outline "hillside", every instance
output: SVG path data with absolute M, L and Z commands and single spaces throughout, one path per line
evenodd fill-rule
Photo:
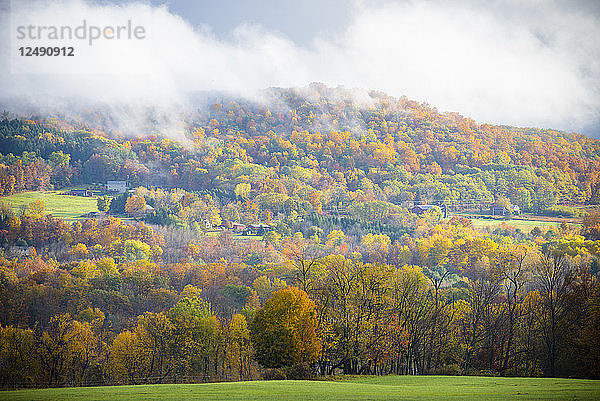
M 134 185 L 176 187 L 192 191 L 219 188 L 232 197 L 237 183 L 251 183 L 252 198 L 269 191 L 298 195 L 298 201 L 310 201 L 308 194 L 316 189 L 324 207 L 335 207 L 334 193 L 340 189 L 348 196 L 399 203 L 412 200 L 463 203 L 491 202 L 504 196 L 524 211 L 540 213 L 557 202 L 571 204 L 597 204 L 600 142 L 583 136 L 546 129 L 530 129 L 480 124 L 454 113 L 439 113 L 435 108 L 403 98 L 396 99 L 381 93 L 328 88 L 315 84 L 302 89 L 271 89 L 263 92 L 260 100 L 213 96 L 214 102 L 195 111 L 193 107 L 179 110 L 186 133 L 173 138 L 157 135 L 150 111 L 146 116 L 149 128 L 127 133 L 135 136 L 124 137 L 115 130 L 119 117 L 101 109 L 85 113 L 79 121 L 58 121 L 44 115 L 40 120 L 3 119 L 0 129 L 2 153 L 20 156 L 25 152 L 33 152 L 48 163 L 51 171 L 24 160 L 38 180 L 32 185 L 43 187 L 54 184 L 101 182 L 111 179 L 129 179 Z M 72 159 L 68 171 L 57 171 L 50 156 L 59 150 L 68 153 Z M 5 168 L 2 187 L 7 195 L 12 190 L 5 176 L 14 174 Z M 276 180 L 280 188 L 265 183 L 265 178 Z M 3 163 L 9 167 L 18 161 L 6 159 Z M 23 183 L 15 182 L 16 191 Z
M 600 335 L 600 214 L 593 212 L 600 198 L 600 141 L 577 134 L 482 124 L 402 98 L 315 84 L 303 89 L 269 89 L 250 99 L 221 94 L 195 94 L 173 110 L 143 109 L 75 105 L 69 115 L 2 116 L 0 130 L 0 388 L 151 384 L 268 379 L 304 379 L 341 374 L 382 376 L 407 375 L 475 375 L 599 378 L 600 370 L 597 341 Z M 499 386 L 499 398 L 532 383 L 517 378 L 510 386 Z M 234 392 L 247 385 L 274 391 L 272 382 L 231 384 Z M 320 398 L 332 383 L 318 383 L 306 394 Z M 62 389 L 14 394 L 63 397 Z M 563 397 L 559 390 L 549 393 L 535 384 L 529 393 Z M 114 393 L 115 399 L 141 388 L 122 387 Z M 94 397 L 93 390 L 74 389 L 72 394 Z M 139 122 L 124 130 L 123 116 Z M 455 392 L 457 387 L 441 386 L 440 393 Z M 416 396 L 430 396 L 428 387 L 420 388 Z M 169 393 L 172 387 L 151 387 Z M 382 389 L 395 397 L 395 388 Z

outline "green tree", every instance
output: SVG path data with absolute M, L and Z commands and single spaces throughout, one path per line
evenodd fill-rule
M 133 261 L 142 259 L 146 260 L 149 259 L 151 253 L 151 249 L 149 245 L 143 242 L 136 240 L 126 240 L 123 246 L 123 254 L 124 260 L 129 261 Z
M 50 155 L 48 159 L 53 168 L 64 168 L 69 166 L 70 160 L 70 154 L 66 154 L 61 151 L 57 151 L 59 152 L 54 152 Z
M 216 359 L 218 355 L 219 339 L 221 334 L 219 323 L 216 317 L 212 314 L 210 304 L 205 301 L 194 296 L 181 299 L 174 307 L 169 310 L 168 316 L 173 324 L 173 342 L 178 345 L 174 350 L 174 358 L 177 370 L 194 374 L 202 373 L 204 380 L 208 380 L 211 367 L 217 366 Z
M 343 243 L 345 238 L 345 235 L 342 230 L 332 230 L 327 236 L 326 241 L 326 245 L 330 247 L 336 247 Z
M 108 196 L 101 196 L 103 197 L 98 197 L 97 202 L 97 206 L 98 210 L 104 212 L 108 212 L 110 208 L 111 198 Z

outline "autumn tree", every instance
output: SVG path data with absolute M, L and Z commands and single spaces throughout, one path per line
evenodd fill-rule
M 311 240 L 303 238 L 302 236 L 293 236 L 295 237 L 285 239 L 281 245 L 281 252 L 288 260 L 294 272 L 295 278 L 299 283 L 299 287 L 306 292 L 310 292 L 312 284 L 319 266 L 319 258 L 324 255 L 323 248 Z
M 123 383 L 132 384 L 140 384 L 144 382 L 148 372 L 149 362 L 151 359 L 147 349 L 142 346 L 142 341 L 137 333 L 126 330 L 117 335 L 112 344 L 110 351 L 110 363 L 109 367 L 113 376 Z
M 168 317 L 163 313 L 155 313 L 147 312 L 143 315 L 138 317 L 138 321 L 135 332 L 139 341 L 140 352 L 149 356 L 147 372 L 154 378 L 153 382 L 157 383 L 161 383 L 164 379 L 172 370 L 174 366 L 170 358 L 173 345 L 173 334 L 174 326 Z
M 534 271 L 534 280 L 541 297 L 541 309 L 538 315 L 547 354 L 547 371 L 550 376 L 555 376 L 557 372 L 557 359 L 561 342 L 571 324 L 569 305 L 567 298 L 575 278 L 573 270 L 573 261 L 565 254 L 556 249 L 550 249 L 540 257 Z
M 236 374 L 240 380 L 251 379 L 251 375 L 250 358 L 251 354 L 250 339 L 250 333 L 245 316 L 241 314 L 234 314 L 227 329 L 227 345 L 225 351 L 230 370 Z
M 139 214 L 145 211 L 146 207 L 146 199 L 142 196 L 135 195 L 128 197 L 125 206 L 125 212 L 131 214 Z
M 257 311 L 250 327 L 250 334 L 256 353 L 256 359 L 262 365 L 269 368 L 277 368 L 305 363 L 310 364 L 317 359 L 320 346 L 320 342 L 316 334 L 317 322 L 315 314 L 315 303 L 310 300 L 305 292 L 294 287 L 289 287 L 274 293 L 261 309 Z
M 175 349 L 174 359 L 176 366 L 174 367 L 176 371 L 202 374 L 204 380 L 208 380 L 212 367 L 218 366 L 214 361 L 218 356 L 219 340 L 222 333 L 217 318 L 212 314 L 210 305 L 205 301 L 194 296 L 181 299 L 168 311 L 168 316 L 173 325 L 173 340 L 178 345 Z
M 582 224 L 582 232 L 584 236 L 588 239 L 592 240 L 596 240 L 600 239 L 600 212 L 595 212 L 587 214 L 583 219 Z
M 35 353 L 35 335 L 32 329 L 24 329 L 11 326 L 4 327 L 0 326 L 0 379 L 3 386 L 25 386 L 34 384 L 39 373 L 39 365 Z

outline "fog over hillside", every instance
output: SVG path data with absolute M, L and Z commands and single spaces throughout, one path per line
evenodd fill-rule
M 0 80 L 3 102 L 21 110 L 56 110 L 67 115 L 83 99 L 120 111 L 126 103 L 130 108 L 144 110 L 149 107 L 166 110 L 186 106 L 188 93 L 196 91 L 226 91 L 246 98 L 267 87 L 303 87 L 312 82 L 322 82 L 331 87 L 341 85 L 382 91 L 396 97 L 404 96 L 434 105 L 441 110 L 457 112 L 483 122 L 578 131 L 594 136 L 598 134 L 600 93 L 598 58 L 600 30 L 597 8 L 585 2 L 547 1 L 542 8 L 537 2 L 498 1 L 483 5 L 472 1 L 394 2 L 352 2 L 345 6 L 344 23 L 332 30 L 315 30 L 301 44 L 297 37 L 278 30 L 284 16 L 278 16 L 278 24 L 271 25 L 268 19 L 241 21 L 233 28 L 220 30 L 218 19 L 204 19 L 201 12 L 182 15 L 187 9 L 176 1 L 167 6 L 139 2 L 62 0 L 51 2 L 12 2 L 1 7 L 2 33 L 11 39 L 1 44 Z M 16 39 L 16 27 L 33 25 L 79 26 L 83 21 L 100 26 L 119 26 L 129 21 L 145 28 L 146 36 L 143 41 L 97 41 L 92 45 L 74 41 L 78 56 L 68 60 L 61 58 L 23 58 L 16 55 L 21 42 Z M 291 15 L 294 7 L 285 2 L 277 7 L 288 7 Z M 135 117 L 124 126 L 138 124 Z M 42 40 L 31 43 L 47 44 Z

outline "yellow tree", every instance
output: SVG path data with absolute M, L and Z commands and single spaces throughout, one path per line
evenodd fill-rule
M 252 287 L 256 292 L 260 302 L 262 303 L 270 297 L 272 293 L 276 291 L 287 287 L 286 282 L 277 278 L 270 279 L 269 277 L 263 275 L 254 280 Z
M 88 323 L 82 323 L 72 320 L 68 313 L 54 316 L 51 318 L 47 330 L 43 332 L 36 342 L 36 349 L 39 360 L 47 382 L 51 384 L 58 384 L 65 379 L 65 375 L 69 372 L 75 374 L 74 364 L 78 364 L 80 371 L 75 379 L 79 381 L 83 378 L 91 360 L 92 356 L 91 346 L 94 340 L 94 335 Z
M 110 351 L 110 361 L 109 368 L 113 376 L 122 383 L 135 384 L 140 384 L 145 377 L 147 377 L 149 362 L 151 357 L 146 348 L 142 346 L 142 342 L 137 333 L 127 330 L 117 335 L 112 344 Z
M 321 344 L 316 334 L 317 322 L 314 303 L 305 292 L 295 287 L 290 287 L 275 292 L 262 308 L 258 310 L 251 324 L 250 333 L 253 345 L 256 351 L 256 359 L 262 365 L 269 368 L 277 368 L 301 364 L 310 364 L 317 359 Z
M 196 373 L 202 372 L 204 380 L 209 380 L 211 366 L 216 368 L 220 341 L 221 331 L 218 319 L 212 314 L 210 303 L 194 296 L 181 299 L 167 314 L 173 325 L 173 340 L 177 345 L 174 356 L 177 366 L 181 370 Z
M 240 198 L 245 200 L 249 198 L 249 194 L 251 190 L 251 184 L 249 183 L 240 183 L 238 184 L 237 184 L 234 191 L 237 198 Z
M 502 363 L 502 370 L 507 370 L 515 352 L 514 348 L 515 328 L 517 321 L 521 304 L 525 295 L 523 289 L 530 278 L 531 271 L 528 259 L 532 252 L 529 246 L 523 244 L 517 245 L 510 243 L 500 248 L 496 262 L 504 279 L 504 288 L 507 306 L 506 311 L 508 315 L 508 331 L 504 357 Z
M 250 363 L 249 361 L 251 352 L 250 343 L 250 334 L 245 316 L 240 314 L 236 314 L 232 318 L 228 327 L 226 353 L 228 363 L 231 371 L 233 372 L 237 372 L 239 376 L 239 380 L 251 379 Z
M 27 213 L 27 214 L 33 218 L 37 219 L 38 218 L 42 217 L 44 215 L 46 206 L 45 205 L 45 201 L 42 199 L 38 199 L 28 204 Z
M 126 199 L 125 211 L 130 214 L 139 214 L 145 211 L 146 207 L 146 199 L 142 196 L 134 195 Z
M 157 313 L 147 312 L 143 315 L 138 317 L 138 322 L 134 332 L 139 340 L 139 346 L 143 349 L 142 353 L 149 355 L 149 366 L 147 370 L 151 376 L 156 379 L 152 381 L 160 384 L 171 371 L 174 365 L 170 361 L 170 351 L 173 346 L 173 336 L 174 326 L 167 316 L 163 313 Z
M 373 234 L 369 233 L 361 238 L 361 245 L 367 256 L 370 261 L 384 263 L 388 254 L 391 243 L 390 237 L 385 234 Z
M 105 343 L 95 335 L 92 326 L 89 322 L 72 321 L 72 350 L 73 356 L 71 369 L 74 376 L 75 382 L 79 385 L 84 385 L 88 373 L 94 365 L 100 363 L 105 355 L 107 348 Z
M 24 385 L 33 385 L 37 374 L 39 373 L 39 367 L 35 355 L 35 337 L 32 329 L 23 329 L 11 326 L 5 327 L 0 326 L 0 374 L 5 385 L 23 386 Z
M 326 241 L 326 245 L 329 247 L 334 248 L 340 245 L 344 242 L 345 236 L 345 235 L 342 230 L 332 230 L 327 236 Z

